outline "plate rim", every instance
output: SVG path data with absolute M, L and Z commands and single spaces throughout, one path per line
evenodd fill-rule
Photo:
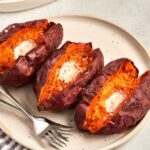
M 9 0 L 5 1 L 3 0 L 1 1 L 0 2 L 0 12 L 9 12 L 7 13 L 13 12 L 17 12 L 21 11 L 28 10 L 42 6 L 54 1 L 56 0 L 43 0 L 39 1 L 33 0 Z
M 97 17 L 90 15 L 71 14 L 65 14 L 63 15 L 58 15 L 60 16 L 55 15 L 51 16 L 45 16 L 46 19 L 50 20 L 62 18 L 68 18 L 72 17 L 89 19 L 100 21 L 109 24 L 114 27 L 120 29 L 118 30 L 122 31 L 134 40 L 134 41 L 140 48 L 149 59 L 150 61 L 150 52 L 144 48 L 144 47 L 141 41 L 140 42 L 129 32 L 123 27 L 109 20 L 102 18 Z M 109 144 L 109 145 L 102 148 L 98 148 L 97 150 L 109 150 L 117 147 L 123 144 L 129 140 L 138 133 L 144 124 L 150 117 L 150 109 L 147 113 L 139 123 L 126 135 L 113 143 Z M 3 125 L 1 121 L 0 122 L 0 128 L 3 131 L 10 137 L 15 141 L 24 146 L 28 148 L 32 148 L 33 149 L 31 142 L 30 145 L 24 143 L 24 141 L 19 141 L 15 140 L 14 136 L 11 133 L 8 128 L 7 128 Z M 45 148 L 42 149 L 45 150 Z

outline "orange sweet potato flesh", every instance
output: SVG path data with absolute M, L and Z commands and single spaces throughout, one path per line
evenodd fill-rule
M 40 20 L 30 21 L 29 22 L 13 24 L 4 29 L 0 34 L 0 83 L 4 85 L 12 86 L 16 87 L 24 85 L 31 81 L 36 72 L 43 63 L 47 58 L 49 56 L 50 56 L 54 49 L 58 47 L 62 40 L 63 34 L 63 30 L 61 25 L 60 24 L 56 24 L 45 19 Z M 28 40 L 32 40 L 36 43 L 37 47 L 34 48 L 27 53 L 23 56 L 19 56 L 19 57 L 15 59 L 14 55 L 14 51 L 15 47 L 22 43 L 22 42 Z
M 67 86 L 73 82 L 75 82 L 83 73 L 88 67 L 91 64 L 92 60 L 92 49 L 90 44 L 76 43 L 78 44 L 72 43 L 71 43 L 67 46 L 66 51 L 61 57 L 55 64 L 49 73 L 46 83 L 43 86 L 40 93 L 39 98 L 39 105 L 44 101 L 42 100 L 48 99 L 54 94 L 62 90 L 67 87 Z M 75 79 L 68 83 L 62 82 L 64 81 L 59 80 L 57 73 L 57 72 L 65 62 L 76 62 L 79 64 L 82 69 L 80 73 L 79 73 Z

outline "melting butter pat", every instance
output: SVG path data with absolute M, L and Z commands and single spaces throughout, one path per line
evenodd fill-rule
M 70 81 L 74 80 L 81 71 L 81 69 L 78 63 L 71 61 L 70 62 L 66 62 L 62 65 L 57 74 L 58 74 L 58 76 L 59 80 L 60 80 L 66 83 L 70 82 Z
M 14 49 L 14 56 L 16 60 L 19 56 L 23 56 L 28 52 L 34 48 L 38 46 L 37 45 L 33 40 L 29 39 L 29 40 L 24 41 L 20 44 Z
M 118 92 L 114 92 L 105 102 L 106 111 L 110 113 L 113 113 L 116 109 L 121 103 L 124 99 L 126 95 L 124 95 L 126 94 L 120 91 Z

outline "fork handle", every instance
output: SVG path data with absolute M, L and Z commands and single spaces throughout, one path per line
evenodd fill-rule
M 4 86 L 0 85 L 0 92 L 8 98 L 9 98 L 9 100 L 15 104 L 27 117 L 33 121 L 34 117 L 25 110 L 20 104 L 9 92 Z

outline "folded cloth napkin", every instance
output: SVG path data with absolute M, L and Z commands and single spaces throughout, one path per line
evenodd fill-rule
M 13 140 L 8 136 L 0 129 L 0 150 L 27 150 L 27 149 Z

